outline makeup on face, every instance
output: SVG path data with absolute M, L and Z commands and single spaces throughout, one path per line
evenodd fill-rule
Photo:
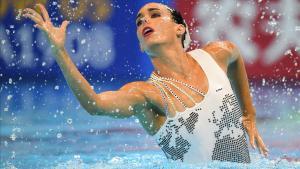
M 149 7 L 151 8 L 146 9 L 147 12 L 143 13 L 143 12 L 138 13 L 136 21 L 136 25 L 138 29 L 143 23 L 148 23 L 150 19 L 160 19 L 158 20 L 160 21 L 155 23 L 155 28 L 160 27 L 161 22 L 168 21 L 172 20 L 171 19 L 170 16 L 166 16 L 163 11 L 159 8 L 153 7 Z M 152 25 L 146 25 L 142 27 L 141 35 L 145 38 L 151 34 L 156 32 L 153 31 L 155 31 L 153 27 L 150 26 Z M 154 26 L 153 24 L 152 26 Z
M 148 8 L 148 10 L 147 10 L 149 14 L 150 18 L 159 18 L 159 17 L 163 19 L 164 20 L 168 20 L 172 19 L 168 16 L 163 16 L 162 13 L 161 9 L 157 8 Z M 136 22 L 136 26 L 139 27 L 143 22 L 147 22 L 146 16 L 141 13 L 140 12 L 137 16 Z

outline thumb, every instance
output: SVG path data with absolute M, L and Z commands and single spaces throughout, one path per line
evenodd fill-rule
M 65 21 L 67 20 L 63 21 L 62 26 L 61 24 L 61 28 L 65 31 L 67 27 L 70 22 L 71 21 Z

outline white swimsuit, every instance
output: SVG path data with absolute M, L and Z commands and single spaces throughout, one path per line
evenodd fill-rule
M 156 134 L 154 135 L 158 144 L 168 159 L 190 163 L 205 162 L 213 160 L 228 161 L 244 163 L 249 163 L 250 161 L 249 152 L 246 141 L 245 131 L 241 122 L 242 114 L 238 102 L 230 84 L 228 77 L 215 61 L 208 53 L 201 49 L 198 49 L 188 52 L 200 65 L 207 77 L 209 85 L 208 92 L 204 95 L 204 99 L 190 108 L 187 107 L 185 111 L 181 112 L 176 111 L 176 115 L 170 118 L 167 107 L 166 110 L 167 119 Z M 157 80 L 152 73 L 149 82 L 150 82 L 160 89 L 161 93 L 166 105 L 167 105 L 166 98 L 170 99 L 165 89 L 169 90 L 182 104 L 184 104 L 178 96 L 164 83 Z M 192 97 L 184 92 L 190 99 Z M 193 90 L 191 86 L 189 88 Z

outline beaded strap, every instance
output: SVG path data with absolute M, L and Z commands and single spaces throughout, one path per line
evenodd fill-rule
M 187 106 L 185 104 L 174 92 L 165 82 L 157 79 L 154 79 L 158 82 L 161 82 L 171 93 L 182 105 L 183 107 L 187 108 Z
M 193 96 L 191 96 L 187 93 L 185 92 L 187 91 L 185 91 L 177 86 L 177 85 L 170 81 L 169 81 L 162 79 L 161 80 L 166 82 L 172 85 L 177 89 L 181 91 L 183 93 L 190 99 L 192 100 L 192 102 L 196 104 L 196 101 L 191 97 Z
M 187 96 L 196 104 L 196 102 L 187 92 L 180 88 L 175 84 L 172 82 L 176 82 L 181 84 L 189 88 L 195 92 L 199 94 L 204 97 L 205 97 L 205 93 L 192 86 L 188 84 L 178 80 L 171 78 L 162 77 L 158 75 L 157 75 L 153 72 L 150 77 L 148 81 L 159 89 L 164 101 L 165 101 L 165 109 L 168 116 L 169 112 L 168 109 L 168 104 L 165 97 L 166 96 L 171 104 L 172 107 L 175 112 L 176 110 L 175 106 L 172 100 L 168 94 L 165 90 L 164 87 L 161 86 L 161 84 L 167 88 L 171 93 L 183 106 L 183 107 L 187 108 L 186 104 L 180 99 L 166 83 L 168 83 L 172 85 L 177 89 L 179 90 Z
M 175 105 L 174 104 L 172 100 L 164 89 L 165 88 L 161 87 L 162 90 L 167 97 L 171 104 L 174 110 L 176 111 Z M 159 81 L 157 81 L 157 80 L 152 78 L 153 81 L 154 79 L 153 83 L 154 81 L 159 87 L 160 85 Z
M 154 85 L 159 89 L 163 99 L 165 103 L 165 109 L 167 116 L 169 116 L 168 105 L 168 104 L 167 102 L 165 97 L 166 95 L 171 104 L 174 111 L 176 111 L 176 110 L 175 106 L 173 102 L 167 93 L 163 88 L 164 87 L 159 86 L 161 85 L 157 83 L 156 80 L 155 80 L 151 78 L 149 79 L 151 80 L 148 80 L 150 83 Z
M 171 78 L 162 77 L 157 75 L 154 73 L 150 76 L 154 75 L 153 76 L 157 77 L 155 78 L 160 78 L 161 79 L 173 81 L 181 84 L 187 87 L 196 92 L 204 97 L 205 95 L 205 93 L 190 85 L 181 81 Z

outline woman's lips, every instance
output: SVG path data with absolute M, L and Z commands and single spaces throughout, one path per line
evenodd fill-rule
M 145 34 L 144 33 L 144 37 L 146 37 L 150 36 L 153 32 L 152 30 L 151 32 L 149 32 Z
M 146 37 L 153 33 L 155 31 L 150 27 L 145 27 L 142 32 L 144 37 Z

